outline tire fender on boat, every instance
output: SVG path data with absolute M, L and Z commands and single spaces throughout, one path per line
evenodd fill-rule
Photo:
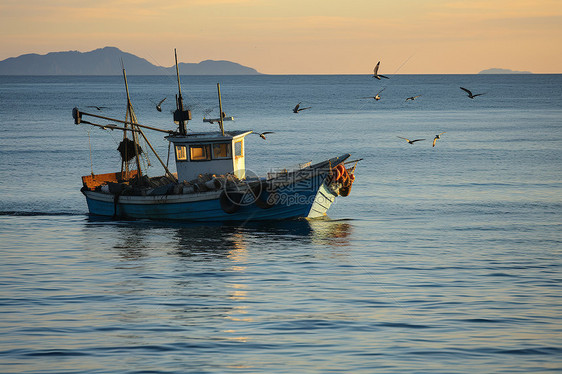
M 264 209 L 268 209 L 272 208 L 275 204 L 277 200 L 277 192 L 270 188 L 269 189 L 266 181 L 261 181 L 261 183 L 254 187 L 252 191 L 253 191 L 255 198 L 255 203 L 259 208 Z
M 351 185 L 347 185 L 349 186 L 344 186 L 340 188 L 339 193 L 340 196 L 345 197 L 349 196 L 351 189 Z
M 222 191 L 220 195 L 219 200 L 221 208 L 225 213 L 230 214 L 236 213 L 240 208 L 240 202 L 243 195 L 237 192 L 232 192 Z

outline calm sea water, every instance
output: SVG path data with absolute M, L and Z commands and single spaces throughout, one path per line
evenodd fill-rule
M 274 132 L 265 140 L 251 134 L 247 141 L 247 167 L 263 176 L 270 168 L 287 167 L 349 153 L 361 159 L 351 196 L 338 199 L 329 212 L 330 219 L 232 225 L 203 225 L 101 220 L 88 217 L 85 201 L 79 191 L 82 175 L 117 171 L 119 133 L 73 125 L 72 107 L 104 106 L 103 114 L 124 118 L 125 91 L 120 77 L 0 77 L 0 373 L 327 373 L 390 373 L 559 372 L 562 368 L 562 75 L 398 75 L 383 83 L 366 76 L 182 77 L 184 95 L 193 112 L 192 131 L 215 129 L 201 118 L 217 115 L 216 82 L 221 83 L 224 112 L 236 118 L 227 128 Z M 132 77 L 128 77 L 132 99 L 140 123 L 169 129 L 176 84 L 173 77 Z M 160 134 L 150 134 L 153 143 L 165 160 L 168 144 Z M 294 115 L 292 108 L 300 101 L 313 108 Z M 485 95 L 469 100 L 459 85 Z M 397 136 L 427 139 L 411 146 Z M 154 157 L 150 174 L 162 174 Z M 383 89 L 381 101 L 365 99 Z M 440 132 L 446 132 L 433 148 L 430 141 Z M 165 96 L 161 114 L 153 106 Z M 405 97 L 423 95 L 408 103 Z

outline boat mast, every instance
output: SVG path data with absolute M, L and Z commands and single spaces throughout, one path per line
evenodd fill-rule
M 123 67 L 123 75 L 125 84 L 127 100 L 127 109 L 126 120 L 128 115 L 131 125 L 131 129 L 140 130 L 140 128 L 136 129 L 134 125 L 137 121 L 132 105 L 130 98 L 126 73 L 124 66 Z M 137 165 L 138 176 L 140 177 L 142 174 L 140 159 L 138 149 L 138 142 L 137 131 L 132 131 L 133 142 L 133 146 Z M 127 176 L 129 171 L 127 161 L 124 160 L 122 161 L 125 165 Z M 126 137 L 126 131 L 124 131 L 124 141 Z M 123 170 L 123 163 L 122 168 Z
M 126 162 L 124 158 L 122 158 L 121 169 L 121 175 L 125 175 L 125 179 L 129 179 L 129 173 L 128 162 Z M 124 123 L 123 138 L 122 142 L 126 145 L 126 140 L 128 139 L 127 135 L 128 123 L 131 121 L 128 121 L 128 110 L 127 110 Z M 124 64 L 122 59 L 121 58 L 122 71 L 125 72 Z M 80 118 L 78 122 L 80 122 Z M 131 127 L 132 129 L 132 124 Z
M 222 108 L 221 94 L 220 89 L 220 83 L 217 83 L 218 94 L 219 106 L 219 124 L 222 136 L 224 137 L 225 136 L 224 131 L 224 127 L 223 122 L 224 116 Z

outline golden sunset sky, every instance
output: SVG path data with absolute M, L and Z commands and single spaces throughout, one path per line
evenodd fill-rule
M 107 46 L 113 46 L 146 59 L 155 65 L 173 66 L 173 49 L 177 48 L 180 62 L 199 62 L 206 59 L 228 60 L 252 67 L 265 74 L 370 74 L 377 61 L 381 60 L 381 74 L 434 74 L 475 73 L 488 68 L 502 68 L 531 71 L 535 73 L 562 73 L 562 0 L 238 0 L 0 0 L 0 60 L 24 54 L 74 50 L 85 52 Z

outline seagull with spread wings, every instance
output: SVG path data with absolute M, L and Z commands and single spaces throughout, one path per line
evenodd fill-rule
M 156 106 L 157 111 L 161 112 L 162 111 L 161 104 L 165 101 L 167 97 L 166 97 L 160 101 Z
M 386 89 L 384 88 L 382 89 L 378 92 L 377 93 L 375 96 L 369 97 L 363 97 L 361 98 L 368 99 L 373 99 L 377 101 L 381 99 L 380 93 L 381 93 Z
M 465 88 L 461 87 L 459 88 L 461 89 L 467 93 L 469 98 L 472 99 L 473 99 L 478 96 L 485 94 L 483 93 L 478 94 L 474 94 L 469 90 Z
M 266 140 L 266 136 L 264 135 L 268 134 L 275 133 L 271 131 L 264 131 L 266 132 L 259 133 L 255 133 L 253 134 L 259 135 L 262 139 Z
M 426 139 L 417 139 L 411 140 L 404 137 L 397 136 L 397 137 L 405 140 L 410 144 L 414 144 L 414 142 L 422 141 Z
M 421 96 L 422 95 L 418 95 L 414 96 L 406 98 L 405 102 L 406 101 L 412 101 Z
M 386 76 L 381 74 L 378 74 L 378 72 L 380 65 L 380 60 L 376 65 L 374 69 L 374 73 L 373 78 L 375 78 L 379 80 L 382 78 L 388 79 L 390 78 Z
M 300 106 L 301 102 L 300 102 L 294 107 L 293 112 L 296 113 L 297 113 L 303 110 L 310 109 L 311 107 L 300 108 Z
M 446 132 L 442 132 L 442 133 L 435 135 L 434 139 L 433 140 L 433 147 L 435 147 L 436 141 L 441 138 L 439 137 Z

